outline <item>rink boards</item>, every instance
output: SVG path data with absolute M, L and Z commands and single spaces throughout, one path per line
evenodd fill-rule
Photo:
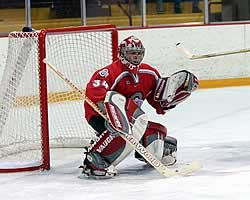
M 190 60 L 181 52 L 176 47 L 176 43 L 180 42 L 182 46 L 193 54 L 202 54 L 217 53 L 225 51 L 232 51 L 244 49 L 250 47 L 250 24 L 225 24 L 221 25 L 212 25 L 206 26 L 196 25 L 188 26 L 147 28 L 137 29 L 118 29 L 119 41 L 130 35 L 134 35 L 138 37 L 142 40 L 146 50 L 145 56 L 143 62 L 147 63 L 157 68 L 163 76 L 167 76 L 179 70 L 185 69 L 190 71 L 197 75 L 200 81 L 200 88 L 208 88 L 230 86 L 250 85 L 250 67 L 248 63 L 250 63 L 250 58 L 249 53 L 236 54 L 211 58 L 196 60 Z M 7 54 L 8 43 L 7 38 L 0 38 L 0 77 L 3 71 Z M 82 77 L 85 74 L 75 73 Z

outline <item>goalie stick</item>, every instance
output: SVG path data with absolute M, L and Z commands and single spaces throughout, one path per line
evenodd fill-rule
M 229 55 L 236 54 L 245 53 L 250 52 L 250 49 L 249 48 L 238 50 L 231 51 L 227 51 L 215 53 L 203 54 L 197 55 L 193 54 L 186 49 L 182 47 L 181 46 L 180 48 L 181 44 L 180 42 L 176 44 L 176 47 L 189 59 L 193 60 L 198 59 L 202 59 L 216 57 Z
M 170 177 L 174 176 L 179 175 L 183 176 L 188 175 L 198 170 L 202 167 L 200 162 L 196 161 L 194 161 L 180 169 L 171 169 L 162 164 L 151 152 L 147 149 L 131 134 L 124 132 L 119 129 L 119 130 L 121 134 L 120 136 L 129 144 L 153 167 L 162 175 L 166 177 Z M 43 62 L 47 64 L 47 66 L 75 91 L 79 93 L 81 95 L 82 99 L 86 101 L 92 108 L 106 120 L 109 120 L 106 115 L 103 114 L 96 104 L 95 104 L 86 96 L 85 92 L 81 90 L 68 79 L 59 71 L 51 64 L 47 61 L 49 60 L 44 59 Z

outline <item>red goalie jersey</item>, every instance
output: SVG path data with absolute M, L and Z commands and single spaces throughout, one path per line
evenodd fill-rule
M 87 97 L 91 99 L 95 104 L 101 106 L 105 98 L 107 91 L 116 91 L 121 94 L 128 98 L 134 99 L 138 106 L 142 104 L 143 100 L 147 99 L 148 103 L 152 105 L 156 110 L 159 115 L 164 113 L 159 103 L 154 101 L 154 94 L 156 87 L 158 79 L 160 76 L 158 71 L 147 64 L 141 63 L 138 68 L 136 74 L 130 73 L 127 69 L 125 65 L 118 59 L 118 60 L 107 66 L 95 72 L 87 85 L 86 92 Z M 98 115 L 91 106 L 89 106 L 85 101 L 84 105 L 85 109 L 85 116 L 88 122 L 93 115 Z

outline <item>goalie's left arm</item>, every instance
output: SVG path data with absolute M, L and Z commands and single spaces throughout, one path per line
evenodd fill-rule
M 195 91 L 198 87 L 198 80 L 196 76 L 190 72 L 185 70 L 181 70 L 173 74 L 169 77 L 161 78 L 158 81 L 154 95 L 154 101 L 159 105 L 163 112 L 164 112 L 175 107 L 175 106 L 183 101 L 189 97 L 193 91 Z

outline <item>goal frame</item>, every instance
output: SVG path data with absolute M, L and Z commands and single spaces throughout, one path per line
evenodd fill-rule
M 118 56 L 118 34 L 116 26 L 106 24 L 108 25 L 79 26 L 77 27 L 68 27 L 60 28 L 44 29 L 39 31 L 38 38 L 38 51 L 39 53 L 38 58 L 40 71 L 39 75 L 40 97 L 39 95 L 40 100 L 41 120 L 41 143 L 43 148 L 42 155 L 42 161 L 40 165 L 28 167 L 14 168 L 0 169 L 0 173 L 18 172 L 38 170 L 40 169 L 45 170 L 50 170 L 50 155 L 49 132 L 48 108 L 47 71 L 47 66 L 43 61 L 46 57 L 46 38 L 47 34 L 57 34 L 66 32 L 69 33 L 76 32 L 93 31 L 91 32 L 98 31 L 110 31 L 112 40 L 112 60 L 115 61 Z M 22 37 L 21 34 L 17 34 L 17 37 Z

